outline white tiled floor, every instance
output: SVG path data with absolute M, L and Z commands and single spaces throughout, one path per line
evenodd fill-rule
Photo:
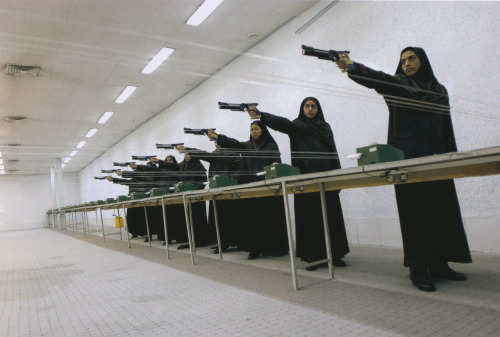
M 225 254 L 222 262 L 207 249 L 198 251 L 194 267 L 187 252 L 172 250 L 168 262 L 162 242 L 152 241 L 152 247 L 135 238 L 131 249 L 118 236 L 108 237 L 105 244 L 98 235 L 87 236 L 49 229 L 0 232 L 0 336 L 286 336 L 500 336 L 500 256 L 474 253 L 474 264 L 452 266 L 468 275 L 467 282 L 436 281 L 438 291 L 434 293 L 420 292 L 410 284 L 407 270 L 401 265 L 402 253 L 400 249 L 360 246 L 351 246 L 351 252 L 345 260 L 349 265 L 345 268 L 335 268 L 335 280 L 328 280 L 326 269 L 299 273 L 300 292 L 293 290 L 288 257 L 247 260 L 244 252 L 233 252 Z

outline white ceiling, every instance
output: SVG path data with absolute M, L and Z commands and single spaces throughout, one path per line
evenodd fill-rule
M 0 75 L 0 150 L 7 174 L 47 174 L 58 158 L 66 158 L 82 139 L 88 142 L 65 167 L 63 172 L 77 172 L 144 122 L 162 110 L 258 41 L 248 37 L 249 33 L 258 33 L 262 38 L 285 22 L 318 2 L 305 0 L 227 0 L 199 27 L 188 26 L 184 23 L 205 0 L 1 0 L 0 5 L 0 64 L 3 71 Z M 150 76 L 139 73 L 162 47 L 176 48 L 174 54 Z M 25 74 L 5 75 L 6 64 L 41 66 L 40 75 L 36 77 Z M 119 104 L 113 102 L 128 84 L 139 87 L 125 103 Z M 104 126 L 96 122 L 105 111 L 116 112 Z M 27 122 L 5 122 L 6 116 L 27 116 Z M 92 128 L 100 129 L 92 138 L 85 139 L 84 135 Z M 15 147 L 7 144 L 22 144 Z

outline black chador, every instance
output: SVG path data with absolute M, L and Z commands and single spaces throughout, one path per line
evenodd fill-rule
M 191 204 L 193 223 L 193 228 L 195 236 L 195 243 L 197 247 L 208 246 L 216 243 L 215 236 L 215 229 L 211 230 L 208 226 L 206 208 L 206 203 L 204 202 L 192 202 Z M 180 163 L 179 166 L 182 182 L 191 183 L 196 185 L 198 189 L 203 189 L 205 185 L 204 184 L 207 180 L 205 168 L 198 158 L 192 158 L 187 151 L 185 154 L 185 160 Z M 187 228 L 185 232 L 187 236 Z
M 163 160 L 159 160 L 158 166 L 152 165 L 139 165 L 137 168 L 138 171 L 146 171 L 151 174 L 155 181 L 155 187 L 166 189 L 172 189 L 176 183 L 180 181 L 179 172 L 179 166 L 175 157 L 169 155 Z M 187 242 L 185 217 L 183 204 L 166 204 L 165 211 L 167 224 L 168 238 L 170 242 L 174 241 L 178 242 Z M 148 218 L 151 234 L 157 234 L 158 240 L 165 241 L 165 235 L 163 217 L 163 210 L 161 205 L 157 206 L 152 206 L 148 207 Z
M 287 134 L 290 139 L 292 165 L 298 167 L 302 174 L 341 169 L 331 127 L 325 120 L 322 109 L 318 100 L 312 97 L 308 97 L 303 100 L 300 107 L 298 118 L 292 121 L 285 118 L 262 112 L 261 121 L 273 129 Z M 326 259 L 326 251 L 321 203 L 319 193 L 295 194 L 294 202 L 296 229 L 296 237 L 297 255 L 304 261 L 310 262 Z M 336 263 L 343 264 L 339 259 L 349 252 L 341 204 L 338 191 L 329 191 L 325 194 L 332 255 Z M 304 113 L 305 102 L 314 102 L 317 108 L 317 114 L 312 118 L 307 117 Z
M 264 255 L 282 255 L 288 253 L 288 246 L 284 205 L 282 196 L 271 196 L 273 197 L 253 198 L 248 198 L 245 203 L 246 207 L 243 218 L 239 227 L 241 228 L 238 240 L 238 245 L 241 250 L 250 252 L 249 259 L 255 258 Z M 241 142 L 223 135 L 218 135 L 218 144 L 224 148 L 230 148 L 241 153 L 244 163 L 250 174 L 246 175 L 245 182 L 249 182 L 263 180 L 265 177 L 254 175 L 258 172 L 263 171 L 264 166 L 270 165 L 274 163 L 281 163 L 280 155 L 278 146 L 265 125 L 259 121 L 252 122 L 252 127 L 262 130 L 260 136 L 254 139 L 251 132 L 249 141 Z
M 126 217 L 127 229 L 133 238 L 140 236 L 147 236 L 147 231 L 144 208 L 142 207 L 131 207 L 126 210 Z M 125 185 L 129 187 L 129 195 L 135 192 L 145 192 L 149 188 L 145 186 L 146 182 L 139 175 L 135 174 L 132 178 L 112 178 L 112 183 L 118 184 Z M 135 172 L 124 171 L 124 173 L 134 174 Z
M 240 225 L 243 218 L 247 200 L 239 199 L 234 199 L 230 200 L 216 200 L 219 229 L 222 249 L 225 250 L 229 247 L 234 246 L 238 246 L 238 235 L 240 232 Z M 213 177 L 217 175 L 222 176 L 228 176 L 236 179 L 238 183 L 242 183 L 246 169 L 240 155 L 233 152 L 222 149 L 216 143 L 217 149 L 210 153 L 194 149 L 187 149 L 193 157 L 210 163 L 209 172 L 209 177 Z M 213 202 L 209 202 L 209 228 L 215 228 L 215 220 Z
M 407 47 L 401 54 L 412 50 L 420 59 L 420 67 L 417 73 L 411 76 L 405 74 L 400 63 L 394 76 L 382 72 L 373 70 L 358 63 L 349 66 L 348 74 L 351 79 L 358 83 L 375 90 L 384 97 L 389 109 L 389 121 L 388 144 L 403 151 L 406 159 L 457 151 L 450 113 L 449 99 L 446 89 L 435 77 L 425 51 L 420 48 Z M 397 184 L 395 188 L 403 241 L 405 266 L 419 266 L 430 267 L 448 262 L 456 262 L 467 263 L 472 261 L 463 224 L 453 179 L 444 181 L 404 184 Z

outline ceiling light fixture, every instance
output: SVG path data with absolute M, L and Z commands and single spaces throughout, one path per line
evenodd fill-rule
M 0 165 L 3 164 L 3 159 L 0 159 Z
M 144 68 L 141 72 L 141 73 L 146 74 L 150 74 L 156 70 L 174 51 L 174 49 L 170 48 L 162 48 Z
M 4 170 L 5 169 L 4 165 L 0 165 L 0 170 Z
M 99 124 L 103 124 L 107 122 L 110 119 L 114 112 L 108 111 L 104 113 L 98 121 L 97 123 Z
M 130 96 L 137 88 L 136 86 L 127 86 L 115 101 L 115 103 L 122 103 L 126 101 Z
M 69 155 L 69 156 L 73 156 L 77 154 L 78 152 L 79 151 L 76 150 L 72 151 Z
M 6 74 L 10 75 L 23 74 L 27 74 L 33 76 L 39 76 L 40 72 L 40 67 L 36 66 L 17 65 L 15 64 L 7 64 L 6 67 Z
M 0 152 L 0 159 L 2 156 L 2 152 Z
M 206 18 L 212 14 L 212 12 L 225 0 L 206 0 L 195 12 L 188 20 L 186 24 L 194 26 L 199 26 Z
M 64 162 L 62 165 L 61 163 L 61 168 L 64 168 L 65 166 Z
M 0 174 L 5 174 L 5 171 L 4 170 L 0 170 Z
M 76 147 L 78 149 L 82 148 L 86 143 L 85 141 L 82 141 L 78 143 Z
M 93 129 L 89 130 L 85 136 L 87 138 L 89 138 L 93 136 L 98 130 L 99 129 Z
M 63 163 L 68 163 L 71 159 L 72 158 L 68 157 L 63 160 L 65 162 Z
M 27 121 L 27 117 L 23 116 L 7 116 L 5 119 L 5 121 L 12 123 L 21 122 L 25 122 Z

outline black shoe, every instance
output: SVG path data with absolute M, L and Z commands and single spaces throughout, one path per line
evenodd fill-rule
M 216 247 L 213 252 L 213 254 L 219 254 L 219 250 L 218 247 Z M 222 250 L 222 252 L 227 252 L 228 249 L 223 247 Z
M 251 260 L 256 259 L 262 256 L 262 254 L 260 253 L 254 252 L 250 252 L 248 256 L 248 260 Z
M 448 267 L 447 269 L 438 269 L 430 268 L 429 272 L 430 276 L 430 278 L 435 279 L 443 279 L 457 281 L 463 281 L 467 280 L 467 278 L 464 274 L 456 272 L 452 269 Z
M 132 235 L 130 238 L 131 239 L 136 238 L 139 236 L 137 235 Z
M 321 267 L 328 267 L 328 263 L 324 262 L 326 263 L 317 264 L 319 265 L 310 266 L 305 268 L 306 271 L 313 271 Z
M 166 245 L 166 241 L 165 243 L 164 241 L 162 245 Z
M 420 290 L 427 292 L 432 292 L 436 291 L 436 289 L 433 282 L 431 281 L 427 275 L 422 275 L 424 276 L 416 276 L 412 277 L 412 283 Z
M 332 258 L 332 262 L 333 266 L 340 267 L 345 267 L 346 265 L 346 263 L 342 260 L 340 259 L 342 258 Z
M 145 242 L 149 242 L 150 241 L 148 237 L 145 237 L 147 238 L 143 241 Z
M 177 249 L 178 250 L 186 249 L 189 248 L 189 244 L 182 244 L 178 246 Z

